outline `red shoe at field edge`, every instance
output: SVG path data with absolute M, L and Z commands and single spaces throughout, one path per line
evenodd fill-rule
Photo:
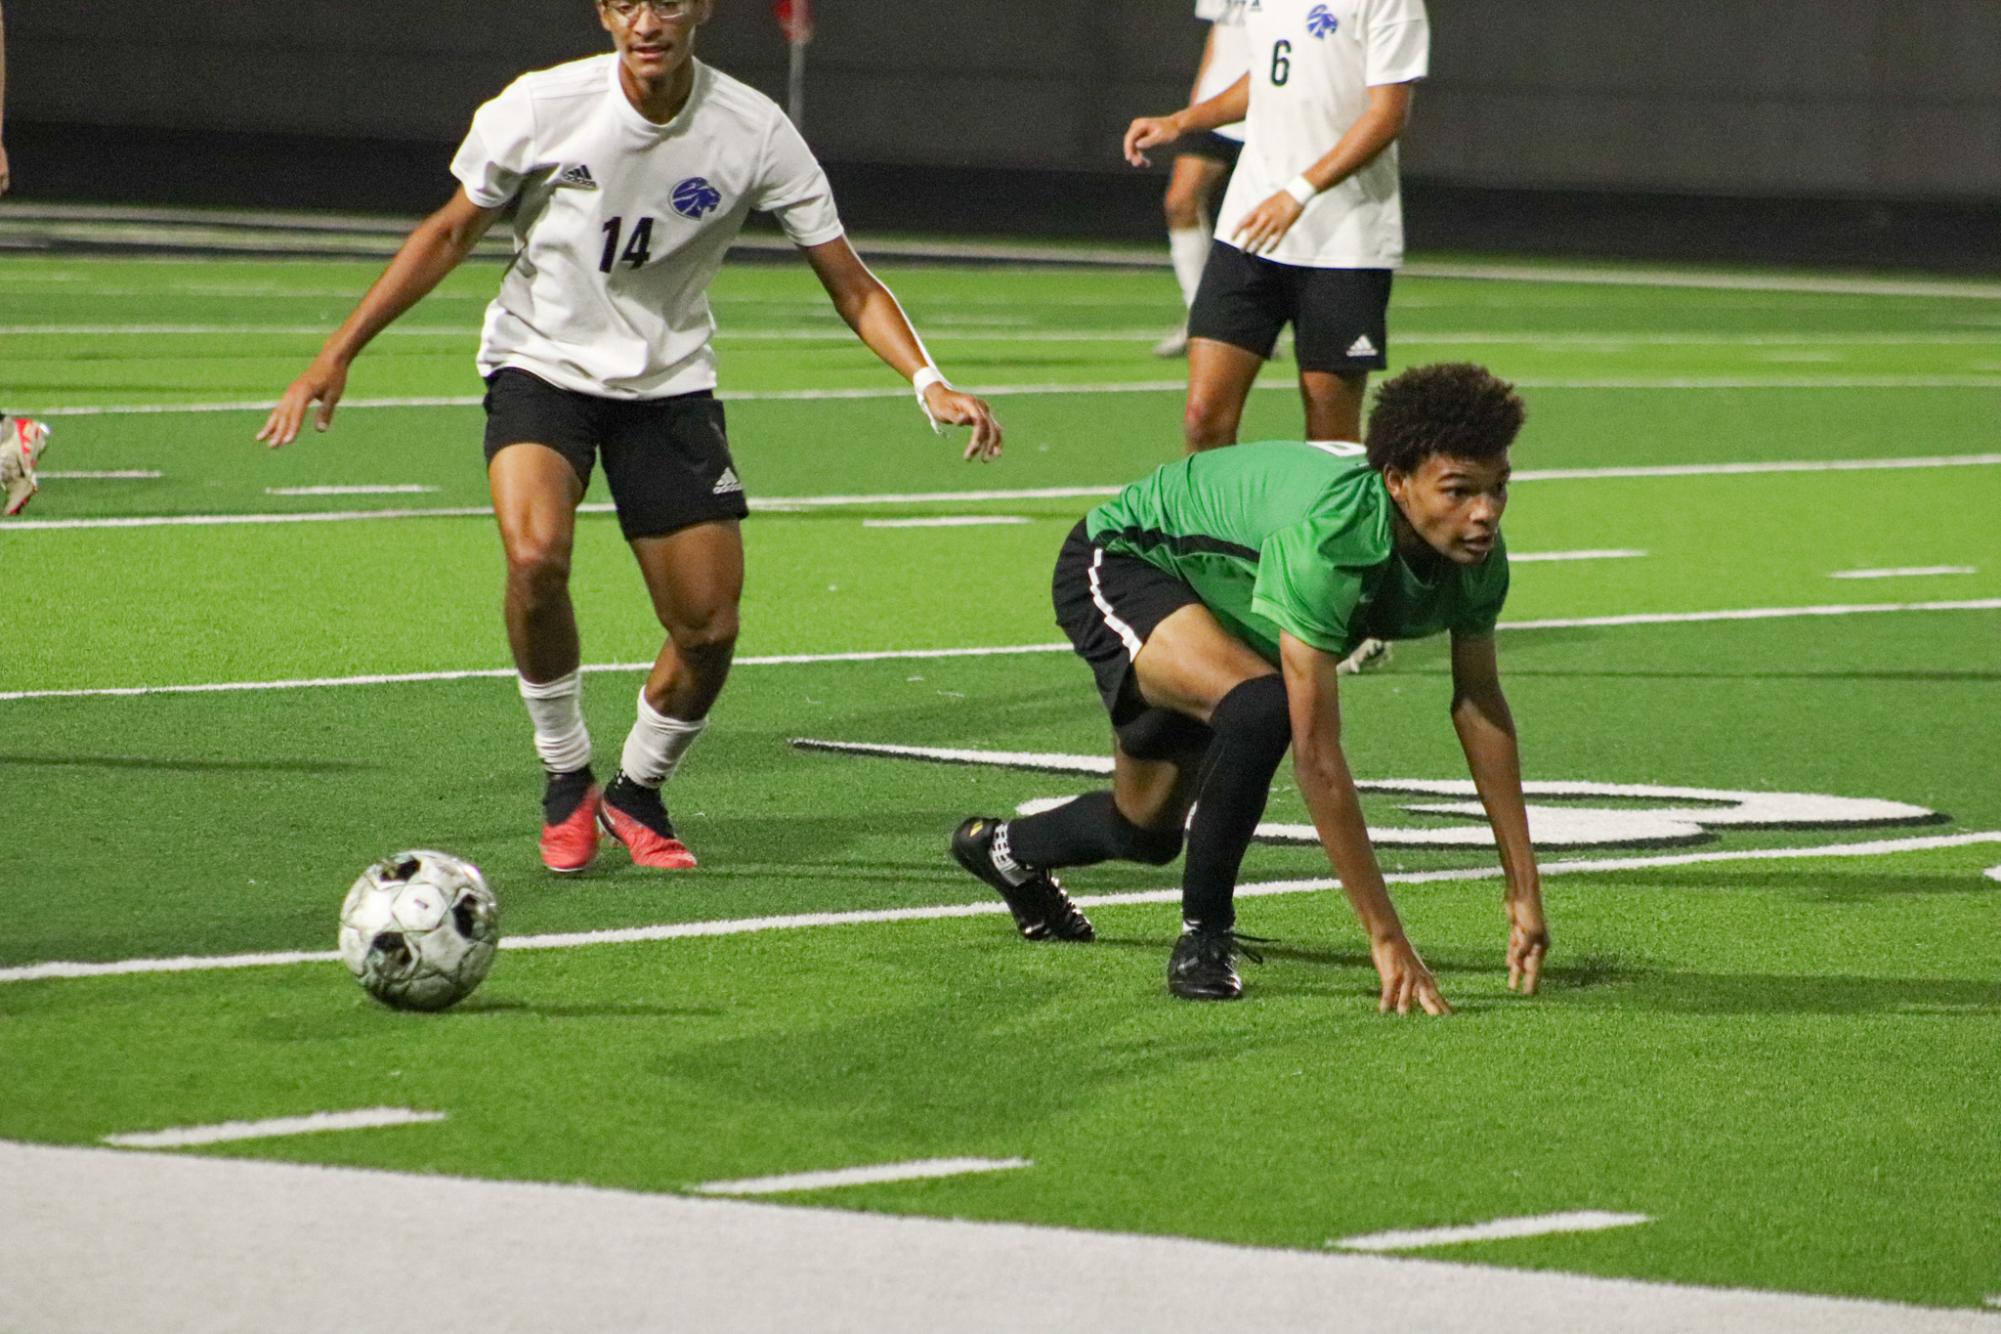
M 596 855 L 599 839 L 597 818 L 601 805 L 601 792 L 596 784 L 589 787 L 571 815 L 560 823 L 544 825 L 540 838 L 540 853 L 546 868 L 560 874 L 574 873 L 587 867 Z

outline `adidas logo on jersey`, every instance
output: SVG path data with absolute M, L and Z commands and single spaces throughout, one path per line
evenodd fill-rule
M 1354 341 L 1347 350 L 1346 355 L 1352 357 L 1362 357 L 1378 355 L 1378 350 L 1367 334 L 1363 334 Z
M 584 164 L 579 164 L 563 171 L 558 177 L 556 183 L 558 187 L 569 187 L 595 191 L 599 187 L 588 166 Z
M 732 467 L 726 467 L 712 488 L 712 495 L 719 495 L 742 491 L 743 487 Z

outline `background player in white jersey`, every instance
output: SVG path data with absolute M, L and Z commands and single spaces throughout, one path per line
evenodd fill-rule
M 769 98 L 692 58 L 694 40 L 714 0 L 596 0 L 616 52 L 527 74 L 481 108 L 452 166 L 461 188 L 418 229 L 274 410 L 257 437 L 279 447 L 295 438 L 313 402 L 318 430 L 327 430 L 355 355 L 462 261 L 494 221 L 510 216 L 516 254 L 486 315 L 478 366 L 487 383 L 487 470 L 507 560 L 505 623 L 547 779 L 541 854 L 552 871 L 578 871 L 595 856 L 600 825 L 646 866 L 675 869 L 696 863 L 671 826 L 658 790 L 702 730 L 731 666 L 744 570 L 739 521 L 748 511 L 724 432 L 706 289 L 750 211 L 774 212 L 860 340 L 911 382 L 929 419 L 972 427 L 967 459 L 997 456 L 1002 434 L 984 401 L 953 389 L 939 373 L 892 295 L 864 266 L 846 240 L 825 175 L 792 124 Z M 620 521 L 668 637 L 643 687 L 617 775 L 600 793 L 581 706 L 580 649 L 568 584 L 576 509 L 600 455 Z
M 1191 314 L 1185 441 L 1190 451 L 1234 443 L 1246 397 L 1282 326 L 1292 323 L 1309 439 L 1352 442 L 1359 434 L 1368 372 L 1387 365 L 1385 315 L 1393 271 L 1402 261 L 1404 246 L 1395 142 L 1407 122 L 1414 82 L 1428 71 L 1429 27 L 1423 0 L 1247 0 L 1243 13 L 1251 69 L 1236 86 L 1171 116 L 1136 118 L 1124 138 L 1128 161 L 1145 166 L 1145 150 L 1243 119 L 1247 141 L 1219 214 L 1216 237 Z
M 1188 135 L 1179 140 L 1164 200 L 1171 259 L 1185 308 L 1192 306 L 1213 237 L 1210 206 L 1214 195 L 1237 161 L 1244 138 L 1240 123 Z M 1198 104 L 1232 87 L 1248 70 L 1248 53 L 1242 23 L 1243 0 L 1195 0 L 1195 15 L 1210 24 L 1189 104 Z M 1186 320 L 1153 348 L 1156 355 L 1172 358 L 1186 353 L 1188 336 Z

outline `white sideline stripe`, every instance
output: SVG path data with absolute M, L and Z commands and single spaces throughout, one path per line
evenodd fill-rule
M 426 494 L 438 492 L 440 487 L 420 484 L 382 484 L 378 485 L 339 485 L 268 487 L 264 489 L 266 494 L 277 496 L 321 496 L 399 494 Z
M 446 1113 L 387 1107 L 380 1107 L 342 1112 L 322 1112 L 301 1116 L 230 1122 L 153 1131 L 104 1135 L 102 1143 L 123 1148 L 181 1148 L 255 1139 L 438 1122 L 446 1119 Z
M 1977 573 L 1976 567 L 1968 566 L 1939 565 L 1931 566 L 1860 569 L 1832 572 L 1829 577 L 1841 579 L 1869 579 L 1914 576 L 1961 575 L 1971 575 Z
M 1032 1166 L 1032 1160 L 1017 1157 L 1004 1159 L 964 1158 L 931 1159 L 853 1168 L 702 1183 L 688 1188 L 694 1194 L 725 1196 L 741 1196 L 813 1191 L 859 1185 L 906 1181 L 1010 1170 Z
M 1987 868 L 1983 873 L 1984 877 L 2001 884 L 2001 864 Z
M 133 697 L 160 694 L 193 694 L 445 682 L 478 679 L 511 679 L 517 674 L 512 667 L 431 672 L 376 674 L 341 677 L 40 691 L 0 691 L 0 703 L 21 700 L 55 698 Z M 964 658 L 1072 651 L 1068 642 L 994 647 L 961 647 L 755 656 L 735 659 L 734 666 L 777 666 Z M 649 671 L 650 663 L 586 664 L 577 669 L 584 674 Z
M 34 475 L 42 481 L 60 480 L 65 481 L 150 480 L 158 480 L 164 475 L 158 470 L 89 470 L 81 471 L 38 469 Z
M 1582 550 L 1522 553 L 1509 552 L 1508 557 L 1510 564 L 1522 563 L 1587 561 L 1592 560 L 1641 558 L 1647 556 L 1647 551 L 1634 549 L 1586 549 Z
M 1476 1225 L 1381 1232 L 1330 1241 L 1330 1245 L 1344 1250 L 1381 1252 L 1453 1245 L 1465 1243 L 1613 1229 L 1653 1222 L 1649 1215 L 1595 1211 L 1576 1211 L 1543 1215 L 1503 1218 Z
M 1025 517 L 1002 515 L 958 515 L 902 519 L 864 519 L 861 524 L 865 528 L 890 529 L 913 528 L 948 528 L 986 526 L 1008 526 L 1029 524 L 1031 520 Z
M 1836 604 L 1673 613 L 1648 613 L 1499 622 L 1498 630 L 1527 630 L 1677 624 L 1916 612 L 1984 611 L 2001 609 L 2001 599 L 1878 604 Z M 41 699 L 110 698 L 445 682 L 514 677 L 512 667 L 330 677 L 121 687 L 0 691 L 0 703 Z M 1069 643 L 751 656 L 734 660 L 737 667 L 963 658 L 1071 652 Z M 650 663 L 607 663 L 581 665 L 582 673 L 633 672 L 649 670 Z
M 1977 599 L 1971 600 L 1881 604 L 1835 604 L 1774 608 L 1753 608 L 1686 613 L 1643 613 L 1592 617 L 1560 618 L 1500 622 L 1497 629 L 1508 630 L 1576 628 L 1823 617 L 1904 612 L 1980 611 L 2001 609 L 2001 599 Z
M 1359 1253 L 1229 1245 L 1183 1238 L 887 1214 L 553 1183 L 502 1181 L 232 1158 L 0 1143 L 0 1171 L 11 1207 L 0 1211 L 0 1250 L 9 1260 L 0 1324 L 43 1331 L 263 1329 L 319 1334 L 358 1327 L 355 1276 L 408 1274 L 412 1257 L 438 1254 L 440 1238 L 477 1237 L 478 1276 L 422 1310 L 426 1334 L 663 1329 L 733 1332 L 835 1327 L 884 1334 L 1017 1330 L 1136 1330 L 1188 1334 L 1217 1327 L 1214 1303 L 1190 1303 L 1189 1293 L 1228 1293 L 1228 1325 L 1265 1334 L 1300 1334 L 1332 1328 L 1421 1330 L 1429 1334 L 1550 1334 L 1614 1329 L 1635 1334 L 1996 1334 L 2001 1320 L 1979 1308 L 1941 1309 L 1802 1294 L 1702 1287 Z M 219 1320 L 218 1293 L 238 1315 Z
M 1628 331 L 1553 333 L 1526 331 L 1398 331 L 1397 344 L 1428 346 L 1518 346 L 1559 348 L 1698 347 L 1756 347 L 2001 346 L 2001 332 L 1861 333 L 1737 333 Z M 994 324 L 994 317 L 926 320 L 928 342 L 972 341 L 1010 343 L 1129 343 L 1157 341 L 1157 327 L 1084 329 Z M 325 336 L 324 325 L 207 323 L 203 324 L 0 324 L 0 337 L 215 336 Z M 743 326 L 725 323 L 716 332 L 717 341 L 825 342 L 846 343 L 854 339 L 852 332 L 838 323 L 821 328 Z M 378 337 L 459 337 L 475 341 L 481 332 L 478 321 L 458 325 L 393 325 Z
M 1809 390 L 2001 388 L 2001 374 L 1784 377 L 1694 377 L 1518 378 L 1512 382 L 1519 388 L 1538 390 Z M 21 415 L 39 417 L 229 413 L 268 413 L 275 404 L 271 399 L 213 402 L 46 406 L 22 410 Z M 1185 393 L 1185 380 L 1013 384 L 972 386 L 969 391 L 991 397 L 1076 394 Z M 723 401 L 810 401 L 896 399 L 908 396 L 908 387 L 888 387 L 720 392 L 716 396 Z M 484 401 L 481 395 L 441 395 L 342 399 L 340 410 L 403 408 L 477 407 Z M 1253 385 L 1256 390 L 1296 392 L 1294 384 L 1272 376 Z
M 1843 460 L 1791 461 L 1529 470 L 1514 472 L 1511 481 L 1587 480 L 1897 470 L 2001 465 L 2001 452 L 1976 454 Z M 0 533 L 103 528 L 141 528 L 183 526 L 218 526 L 488 516 L 490 505 L 473 506 L 268 513 L 144 516 L 18 521 L 0 526 Z M 752 498 L 750 509 L 782 512 L 824 507 L 1091 498 L 1118 494 L 1122 487 L 1115 485 Z M 607 502 L 591 502 L 576 507 L 579 514 L 611 514 L 614 506 Z
M 569 933 L 551 933 L 503 938 L 501 948 L 511 950 L 543 950 L 729 936 L 776 931 L 980 917 L 1006 913 L 1005 905 L 996 900 L 909 908 L 795 914 L 743 919 L 721 919 Z M 1544 876 L 1641 870 L 1730 862 L 1871 857 L 2001 843 L 2001 830 L 1819 845 L 1633 857 L 1556 860 L 1539 867 Z M 195 972 L 337 961 L 337 952 L 323 951 L 119 960 L 89 963 L 54 961 L 0 969 L 0 984 L 138 974 Z M 1498 865 L 1387 874 L 1386 883 L 1415 885 L 1489 880 L 1503 874 Z M 1267 897 L 1326 891 L 1340 886 L 1334 878 L 1302 878 L 1240 884 L 1237 897 Z M 1180 887 L 1073 897 L 1078 904 L 1089 907 L 1181 902 Z

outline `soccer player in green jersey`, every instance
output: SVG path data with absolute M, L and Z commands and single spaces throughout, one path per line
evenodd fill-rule
M 1366 434 L 1367 461 L 1311 443 L 1269 442 L 1195 454 L 1161 468 L 1089 513 L 1066 540 L 1052 585 L 1058 621 L 1092 669 L 1114 727 L 1114 786 L 1029 817 L 967 819 L 952 837 L 954 857 L 1001 893 L 1027 939 L 1092 940 L 1093 928 L 1050 872 L 1120 858 L 1164 866 L 1186 847 L 1182 931 L 1168 964 L 1169 991 L 1187 999 L 1234 999 L 1242 994 L 1233 898 L 1239 868 L 1288 745 L 1313 823 L 1369 939 L 1383 1011 L 1450 1013 L 1434 978 L 1404 933 L 1371 846 L 1353 779 L 1341 747 L 1337 664 L 1365 637 L 1396 639 L 1451 633 L 1452 720 L 1495 835 L 1506 880 L 1509 987 L 1534 993 L 1549 943 L 1523 800 L 1515 729 L 1498 677 L 1493 631 L 1509 585 L 1501 523 L 1513 444 L 1525 412 L 1512 387 L 1476 365 L 1452 364 L 1411 369 L 1381 386 Z

